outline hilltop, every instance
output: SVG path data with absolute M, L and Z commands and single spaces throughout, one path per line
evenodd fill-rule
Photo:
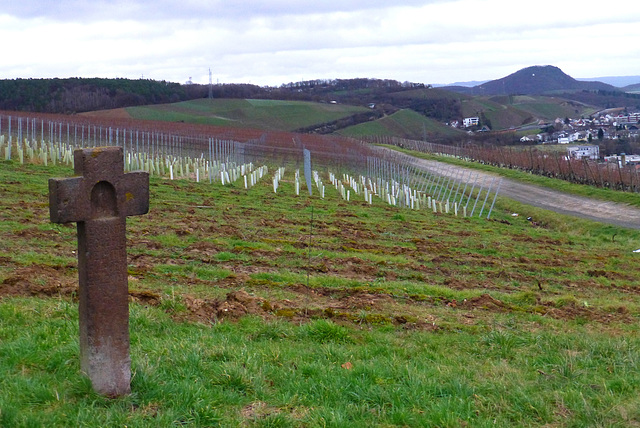
M 505 77 L 480 84 L 470 88 L 459 86 L 451 86 L 445 88 L 458 92 L 470 95 L 539 95 L 557 92 L 590 91 L 604 90 L 609 91 L 615 91 L 615 87 L 605 83 L 593 81 L 579 81 L 566 74 L 558 67 L 547 65 L 527 67 Z

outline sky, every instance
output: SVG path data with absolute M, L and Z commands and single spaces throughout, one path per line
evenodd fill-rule
M 618 2 L 611 3 L 579 0 L 539 0 L 527 2 L 510 0 L 257 0 L 179 0 L 0 0 L 0 79 L 70 77 L 144 78 L 182 83 L 209 83 L 209 68 L 213 83 L 250 83 L 262 86 L 279 86 L 286 83 L 318 79 L 373 78 L 434 84 L 498 79 L 532 65 L 555 65 L 574 78 L 640 75 L 640 9 Z

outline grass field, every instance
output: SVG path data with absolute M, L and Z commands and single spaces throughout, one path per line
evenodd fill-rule
M 513 97 L 513 105 L 518 108 L 529 112 L 536 117 L 541 118 L 545 118 L 551 121 L 556 118 L 575 117 L 588 116 L 596 112 L 597 109 L 586 106 L 580 103 L 548 97 L 541 97 Z
M 476 97 L 462 101 L 462 112 L 465 117 L 474 117 L 483 114 L 491 123 L 492 129 L 496 130 L 509 128 L 509 127 L 522 125 L 526 123 L 531 123 L 534 119 L 531 114 L 514 106 L 497 102 L 493 98 L 481 97 Z M 497 101 L 505 101 L 498 97 Z
M 426 137 L 429 138 L 445 136 L 446 137 L 452 137 L 464 135 L 463 131 L 460 131 L 422 115 L 410 109 L 402 109 L 393 114 L 374 121 L 359 124 L 337 131 L 338 134 L 351 137 L 378 136 L 397 136 L 403 138 L 422 140 Z
M 295 196 L 290 171 L 274 195 L 268 179 L 251 189 L 151 178 L 151 213 L 128 220 L 128 248 L 133 382 L 132 395 L 114 400 L 97 396 L 79 371 L 77 327 L 75 226 L 48 222 L 47 178 L 71 175 L 71 169 L 0 162 L 0 381 L 0 426 L 176 426 L 271 427 L 470 426 L 626 427 L 640 424 L 639 262 L 640 232 L 569 218 L 501 199 L 491 221 L 344 201 L 328 187 L 326 199 Z
M 347 117 L 360 112 L 367 111 L 367 108 L 335 104 L 326 104 L 307 102 L 268 100 L 216 99 L 200 99 L 171 104 L 130 107 L 125 110 L 134 118 L 139 119 L 194 123 L 224 126 L 291 131 L 316 124 L 320 124 Z

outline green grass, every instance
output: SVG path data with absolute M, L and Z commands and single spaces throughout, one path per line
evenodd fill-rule
M 412 110 L 404 109 L 393 114 L 374 121 L 367 122 L 345 128 L 337 132 L 340 135 L 352 137 L 377 136 L 398 136 L 404 138 L 417 139 L 422 140 L 426 137 L 441 136 L 453 137 L 462 135 L 464 134 L 460 131 L 424 116 Z
M 569 218 L 501 199 L 491 221 L 394 208 L 377 201 L 372 205 L 341 200 L 336 191 L 327 186 L 326 199 L 294 195 L 292 180 L 285 176 L 277 195 L 266 180 L 252 189 L 151 178 L 151 209 L 148 215 L 127 219 L 131 327 L 132 395 L 112 400 L 96 395 L 79 369 L 78 354 L 75 249 L 75 226 L 53 225 L 48 221 L 47 178 L 69 176 L 72 170 L 0 161 L 0 351 L 0 427 L 63 426 L 381 427 L 398 426 L 633 426 L 640 423 L 639 265 L 640 232 Z M 533 227 L 524 214 L 538 218 L 541 226 Z M 313 235 L 308 248 L 312 206 L 314 214 Z
M 463 116 L 468 117 L 480 116 L 482 113 L 489 119 L 493 130 L 506 129 L 515 126 L 519 126 L 532 121 L 531 114 L 515 106 L 494 101 L 495 98 L 477 97 L 467 100 L 463 100 L 461 104 Z
M 270 100 L 202 99 L 172 104 L 130 107 L 125 110 L 134 118 L 138 119 L 194 123 L 220 126 L 243 127 L 261 129 L 274 129 L 290 131 L 301 128 L 332 121 L 365 111 L 366 108 L 336 104 L 326 104 L 307 102 Z
M 448 333 L 401 332 L 393 334 L 388 327 L 355 330 L 321 319 L 299 326 L 281 321 L 266 323 L 250 316 L 235 324 L 221 323 L 208 326 L 173 322 L 162 310 L 131 306 L 132 395 L 110 401 L 93 393 L 86 379 L 78 372 L 75 305 L 69 302 L 15 299 L 0 306 L 3 319 L 11 318 L 11 324 L 2 324 L 2 390 L 0 400 L 2 426 L 114 426 L 396 426 L 512 426 L 556 424 L 582 426 L 627 426 L 640 420 L 640 406 L 636 398 L 640 383 L 639 371 L 640 343 L 637 338 L 622 338 L 584 330 L 570 332 L 523 332 L 512 324 L 479 334 L 462 332 Z
M 510 103 L 520 109 L 531 113 L 534 117 L 551 121 L 556 118 L 587 116 L 596 112 L 597 109 L 578 103 L 552 97 L 540 96 L 516 96 L 511 98 Z

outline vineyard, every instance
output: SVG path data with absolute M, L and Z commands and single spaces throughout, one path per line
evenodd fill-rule
M 280 168 L 270 168 L 267 176 L 251 188 L 185 179 L 174 180 L 156 175 L 150 179 L 151 208 L 149 214 L 127 219 L 132 377 L 132 395 L 115 400 L 97 396 L 79 369 L 76 226 L 51 224 L 46 199 L 48 178 L 71 174 L 69 168 L 14 160 L 0 162 L 0 370 L 0 426 L 228 426 L 232 427 L 401 426 L 635 426 L 639 421 L 640 307 L 638 253 L 640 233 L 527 208 L 541 225 L 535 225 L 523 216 L 506 218 L 509 209 L 523 208 L 502 199 L 494 221 L 395 208 L 375 197 L 373 205 L 354 197 L 344 201 L 322 172 L 326 198 L 295 194 L 292 171 L 286 168 L 275 193 L 267 177 L 275 177 Z M 371 168 L 388 168 L 382 161 Z
M 535 147 L 522 148 L 466 145 L 453 146 L 389 137 L 380 137 L 369 140 L 374 143 L 392 145 L 425 153 L 444 154 L 503 168 L 517 169 L 534 174 L 565 180 L 572 183 L 590 185 L 597 187 L 636 193 L 640 191 L 640 175 L 637 168 L 633 165 L 624 165 L 609 162 L 603 163 L 595 160 L 570 158 L 563 152 L 554 152 L 539 150 Z
M 84 147 L 121 146 L 124 152 L 125 170 L 145 170 L 152 176 L 200 181 L 219 182 L 224 185 L 251 187 L 273 170 L 273 191 L 277 193 L 279 183 L 287 171 L 292 171 L 296 194 L 300 192 L 302 177 L 300 173 L 304 157 L 309 159 L 304 164 L 306 184 L 312 194 L 312 183 L 321 199 L 325 196 L 325 182 L 330 183 L 346 201 L 358 198 L 372 205 L 374 197 L 390 205 L 414 209 L 426 209 L 434 212 L 464 216 L 490 216 L 498 194 L 499 184 L 494 181 L 487 183 L 469 174 L 422 170 L 411 164 L 405 158 L 354 139 L 278 132 L 270 133 L 230 128 L 203 127 L 195 125 L 139 121 L 122 119 L 104 122 L 56 116 L 39 115 L 27 117 L 0 115 L 0 148 L 5 160 L 17 159 L 21 164 L 30 163 L 73 165 L 73 150 Z
M 428 169 L 417 168 L 404 154 L 351 139 L 207 127 L 185 124 L 33 115 L 26 117 L 2 115 L 0 119 L 0 418 L 0 426 L 228 426 L 232 427 L 401 426 L 637 426 L 640 420 L 639 266 L 640 232 L 561 215 L 495 196 L 500 188 L 499 178 L 484 180 L 476 172 L 442 163 Z M 49 178 L 69 175 L 75 148 L 114 145 L 122 147 L 127 168 L 149 171 L 150 211 L 127 220 L 127 265 L 131 347 L 131 394 L 116 399 L 97 395 L 80 369 L 78 346 L 78 251 L 76 226 L 51 223 L 46 198 Z

